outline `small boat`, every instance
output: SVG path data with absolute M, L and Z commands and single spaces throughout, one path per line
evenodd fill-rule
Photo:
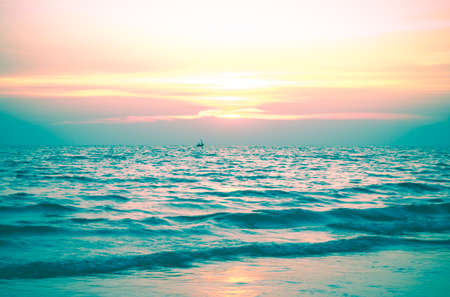
M 201 138 L 200 142 L 195 146 L 198 147 L 203 148 L 204 146 L 203 140 Z

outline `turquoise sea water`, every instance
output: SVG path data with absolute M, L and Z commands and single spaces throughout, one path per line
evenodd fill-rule
M 0 147 L 0 290 L 2 296 L 220 296 L 423 296 L 447 296 L 450 262 L 450 149 L 398 147 L 258 147 L 209 147 L 202 149 L 185 146 L 90 146 L 12 147 Z

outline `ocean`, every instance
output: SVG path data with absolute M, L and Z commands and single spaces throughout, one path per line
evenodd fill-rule
M 450 289 L 450 148 L 369 146 L 208 146 L 203 149 L 187 146 L 1 146 L 0 152 L 0 296 L 371 296 L 447 296 Z

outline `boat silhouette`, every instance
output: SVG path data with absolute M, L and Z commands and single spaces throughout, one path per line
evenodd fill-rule
M 195 146 L 198 147 L 203 148 L 204 146 L 203 140 L 201 138 L 200 142 Z

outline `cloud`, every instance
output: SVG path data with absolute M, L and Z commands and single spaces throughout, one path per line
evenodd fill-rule
M 156 115 L 142 116 L 132 115 L 121 117 L 116 117 L 97 119 L 85 121 L 66 121 L 59 124 L 117 124 L 144 123 L 160 121 L 187 120 L 193 120 L 205 118 L 236 119 L 272 120 L 284 121 L 291 120 L 393 120 L 420 119 L 424 118 L 418 115 L 397 113 L 380 113 L 362 112 L 340 113 L 326 113 L 304 114 L 272 114 L 256 108 L 247 108 L 243 109 L 229 110 L 228 111 L 213 109 L 204 110 L 192 115 Z

